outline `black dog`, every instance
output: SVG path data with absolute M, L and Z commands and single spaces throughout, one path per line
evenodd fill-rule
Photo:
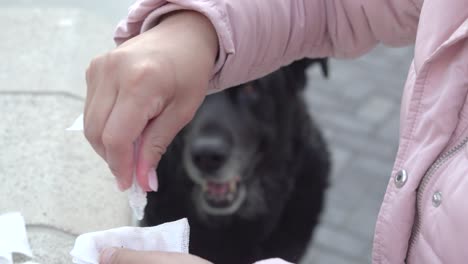
M 159 192 L 150 194 L 142 226 L 151 226 L 187 217 L 190 225 L 190 252 L 215 263 L 252 263 L 260 259 L 279 257 L 292 262 L 298 261 L 305 252 L 321 212 L 330 169 L 329 152 L 320 131 L 310 118 L 307 108 L 301 97 L 306 81 L 305 69 L 312 63 L 319 62 L 327 75 L 326 59 L 313 60 L 305 59 L 293 63 L 257 80 L 208 96 L 191 123 L 180 132 L 166 152 L 158 167 Z

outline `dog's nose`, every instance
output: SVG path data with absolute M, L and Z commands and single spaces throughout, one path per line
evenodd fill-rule
M 220 137 L 210 137 L 201 137 L 196 139 L 192 142 L 191 149 L 192 160 L 196 167 L 201 171 L 207 173 L 212 173 L 219 169 L 226 161 L 229 155 L 230 151 L 230 147 L 228 143 Z

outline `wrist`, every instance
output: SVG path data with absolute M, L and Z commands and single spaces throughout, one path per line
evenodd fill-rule
M 214 27 L 209 19 L 204 15 L 196 11 L 184 10 L 177 11 L 171 12 L 162 16 L 158 25 L 153 29 L 158 30 L 166 30 L 175 37 L 180 36 L 179 40 L 183 42 L 189 41 L 192 46 L 189 48 L 196 48 L 198 53 L 199 52 L 205 55 L 213 65 L 219 53 L 219 41 Z

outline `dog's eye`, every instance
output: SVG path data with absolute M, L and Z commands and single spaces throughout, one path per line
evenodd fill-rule
M 239 94 L 239 99 L 241 103 L 251 103 L 256 102 L 259 98 L 260 96 L 258 90 L 251 84 L 249 84 L 241 88 L 241 90 Z

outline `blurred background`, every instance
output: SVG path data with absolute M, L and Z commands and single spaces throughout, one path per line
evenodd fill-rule
M 126 197 L 115 189 L 113 180 L 106 167 L 88 145 L 80 133 L 64 131 L 82 111 L 86 92 L 84 73 L 91 58 L 114 47 L 112 36 L 115 27 L 133 1 L 127 0 L 67 0 L 0 0 L 0 112 L 0 214 L 19 210 L 26 219 L 30 242 L 39 263 L 70 263 L 69 253 L 77 234 L 131 224 L 131 216 Z M 323 78 L 317 66 L 309 70 L 309 86 L 305 95 L 312 114 L 321 126 L 330 145 L 333 159 L 332 185 L 328 193 L 325 212 L 307 257 L 307 263 L 336 264 L 370 263 L 372 240 L 376 217 L 388 182 L 398 141 L 399 115 L 399 103 L 407 71 L 412 55 L 412 47 L 393 49 L 378 46 L 369 54 L 354 61 L 330 60 L 330 79 Z

